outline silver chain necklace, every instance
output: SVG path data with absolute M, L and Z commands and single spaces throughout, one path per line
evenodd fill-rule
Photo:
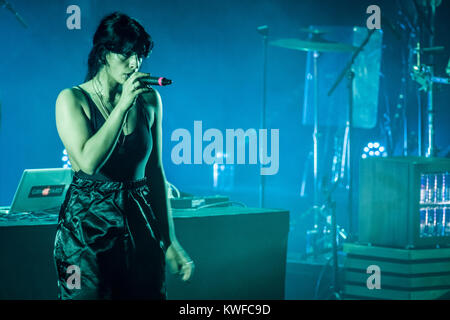
M 107 117 L 108 118 L 110 114 L 109 109 L 108 109 L 105 107 L 104 98 L 103 99 L 104 96 L 101 90 L 98 89 L 94 79 L 93 84 L 93 86 L 96 93 L 100 101 L 101 106 L 104 112 L 106 113 Z M 123 127 L 122 125 L 121 131 L 123 134 L 123 138 L 121 143 L 119 138 L 119 145 L 123 145 L 125 142 L 125 133 L 122 132 Z M 127 133 L 128 131 L 128 122 L 127 120 L 128 112 L 125 117 L 125 125 L 124 123 Z M 100 88 L 101 87 L 101 83 L 99 83 Z M 97 80 L 100 82 L 98 79 Z

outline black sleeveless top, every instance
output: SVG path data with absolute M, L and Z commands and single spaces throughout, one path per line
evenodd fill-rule
M 145 167 L 152 151 L 153 143 L 147 112 L 145 112 L 139 98 L 136 103 L 137 113 L 137 121 L 136 126 L 133 132 L 125 136 L 124 145 L 120 145 L 124 138 L 123 129 L 113 151 L 98 173 L 91 175 L 87 174 L 80 169 L 76 174 L 82 177 L 104 181 L 119 181 L 121 182 L 139 180 L 145 176 Z M 93 133 L 97 132 L 105 122 L 105 120 L 90 96 L 85 90 L 77 86 L 85 96 L 88 102 L 91 115 L 90 123 Z

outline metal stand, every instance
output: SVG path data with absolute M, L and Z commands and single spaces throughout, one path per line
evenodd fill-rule
M 417 56 L 417 64 L 413 67 L 412 78 L 422 86 L 420 90 L 427 90 L 427 148 L 425 154 L 426 157 L 435 157 L 436 155 L 435 147 L 434 116 L 435 111 L 434 104 L 434 82 L 438 82 L 448 84 L 448 79 L 438 78 L 434 77 L 434 73 L 433 62 L 434 58 L 432 54 L 429 59 L 429 65 L 421 65 L 421 53 L 442 50 L 444 47 L 434 47 L 436 7 L 440 5 L 441 1 L 435 0 L 425 0 L 421 2 L 424 7 L 425 11 L 429 16 L 428 20 L 419 7 L 418 1 L 414 0 L 414 4 L 421 24 L 427 28 L 429 32 L 429 37 L 428 42 L 429 48 L 421 48 L 419 41 L 415 49 Z M 418 152 L 420 157 L 422 152 L 421 147 L 421 138 L 419 135 L 419 148 Z M 419 115 L 421 115 L 420 102 L 419 103 Z M 419 122 L 420 135 L 421 133 L 421 122 Z M 421 121 L 421 116 L 419 116 L 419 121 Z M 420 91 L 419 92 L 419 101 L 420 99 Z
M 318 237 L 319 233 L 319 211 L 318 207 L 319 203 L 319 171 L 318 167 L 319 159 L 319 129 L 318 116 L 319 112 L 318 89 L 318 65 L 319 51 L 312 51 L 313 59 L 313 94 L 314 98 L 313 129 L 313 185 L 313 205 L 312 209 L 313 215 L 313 230 L 309 230 Z M 313 248 L 314 258 L 316 258 L 318 253 L 317 237 L 313 243 Z
M 28 27 L 24 20 L 23 19 L 17 11 L 12 7 L 10 3 L 4 0 L 0 0 L 0 7 L 2 7 L 8 10 L 12 13 L 13 13 L 17 20 L 26 28 Z M 1 103 L 0 101 L 0 129 L 1 127 Z
M 349 229 L 349 235 L 351 239 L 353 232 L 353 202 L 352 193 L 353 189 L 352 184 L 352 179 L 351 152 L 352 131 L 353 115 L 353 85 L 354 73 L 352 69 L 354 62 L 359 54 L 363 49 L 370 39 L 370 38 L 377 29 L 373 29 L 369 30 L 368 34 L 363 42 L 353 54 L 351 60 L 347 64 L 341 73 L 328 93 L 328 97 L 332 94 L 345 75 L 347 75 L 348 82 L 347 86 L 349 91 L 349 106 L 346 125 L 347 125 L 347 151 L 348 195 L 348 207 Z
M 313 160 L 314 165 L 313 172 L 314 179 L 313 183 L 314 191 L 314 201 L 313 205 L 315 208 L 318 204 L 319 198 L 319 186 L 318 179 L 319 175 L 318 170 L 318 140 L 319 138 L 318 119 L 318 61 L 319 53 L 315 50 L 313 53 L 313 62 L 314 92 L 314 120 L 313 143 Z M 318 215 L 317 210 L 314 210 L 314 227 L 316 228 L 318 224 Z
M 12 13 L 13 13 L 17 20 L 26 28 L 28 27 L 24 20 L 23 19 L 16 10 L 13 9 L 10 3 L 4 0 L 0 0 L 0 6 L 5 8 L 7 9 Z
M 433 86 L 433 82 L 430 82 L 428 89 L 427 98 L 428 96 L 427 111 L 427 129 L 428 145 L 426 153 L 426 157 L 434 157 L 435 155 L 435 141 L 434 136 L 435 138 L 434 129 L 434 112 L 435 114 L 434 107 Z M 430 73 L 432 77 L 433 75 L 433 68 L 434 67 L 430 66 Z
M 425 155 L 427 157 L 436 157 L 435 144 L 435 140 L 434 121 L 435 117 L 434 98 L 434 83 L 450 84 L 450 80 L 447 78 L 434 77 L 434 67 L 421 64 L 421 53 L 428 51 L 436 51 L 441 50 L 442 47 L 425 48 L 421 50 L 420 43 L 418 43 L 415 49 L 417 56 L 417 64 L 413 68 L 411 75 L 413 79 L 421 86 L 419 89 L 419 97 L 421 89 L 427 92 L 427 143 L 428 143 Z
M 263 55 L 263 98 L 262 109 L 260 121 L 260 128 L 265 129 L 266 127 L 266 104 L 267 98 L 266 100 L 267 92 L 267 62 L 268 40 L 269 27 L 266 25 L 257 28 L 258 33 L 263 36 L 263 46 L 264 50 Z M 260 175 L 259 201 L 260 200 L 259 206 L 262 208 L 265 206 L 265 175 L 261 174 Z M 264 165 L 260 161 L 260 169 Z
M 347 134 L 347 144 L 346 148 L 347 154 L 347 170 L 348 192 L 348 204 L 349 234 L 352 235 L 353 233 L 353 188 L 352 177 L 353 177 L 351 161 L 351 143 L 352 139 L 353 117 L 353 88 L 354 72 L 351 67 L 347 73 L 347 78 L 348 82 L 347 85 L 349 96 L 349 104 L 347 118 L 346 126 Z
M 319 142 L 320 138 L 319 125 L 319 102 L 318 61 L 319 57 L 322 52 L 353 52 L 356 48 L 350 45 L 326 40 L 321 36 L 329 31 L 318 29 L 311 26 L 308 28 L 302 28 L 301 32 L 308 34 L 308 40 L 292 39 L 281 39 L 271 42 L 272 45 L 296 50 L 305 51 L 313 54 L 313 71 L 314 83 L 313 81 L 314 107 L 313 152 L 308 154 L 308 161 L 313 157 L 314 195 L 313 206 L 303 216 L 313 214 L 314 224 L 313 230 L 307 230 L 307 239 L 311 240 L 312 246 L 307 245 L 307 252 L 305 257 L 312 255 L 317 258 L 320 242 L 324 242 L 325 237 L 320 238 L 320 232 L 319 223 L 321 223 L 319 217 L 327 207 L 328 203 L 321 207 L 319 205 L 321 198 L 319 197 L 321 188 L 319 166 Z M 305 192 L 305 181 L 309 164 L 307 161 L 303 174 L 303 178 L 300 195 L 304 196 Z M 325 225 L 324 229 L 328 234 L 328 221 Z M 321 254 L 328 250 L 321 250 Z M 308 53 L 308 62 L 310 57 Z M 313 239 L 309 239 L 312 235 Z
M 331 258 L 333 262 L 332 267 L 333 267 L 333 271 L 332 284 L 330 288 L 331 291 L 330 298 L 337 300 L 341 299 L 339 284 L 338 255 L 338 235 L 337 231 L 336 210 L 336 203 L 331 197 L 332 193 L 335 189 L 339 181 L 335 181 L 330 191 L 327 196 L 326 205 L 331 211 L 331 224 L 332 246 L 332 256 Z
M 434 122 L 434 111 L 435 113 L 434 107 L 433 86 L 433 82 L 431 81 L 428 88 L 428 95 L 427 114 L 428 126 L 427 130 L 428 134 L 428 146 L 426 154 L 426 157 L 435 157 Z M 430 3 L 431 10 L 430 21 L 430 28 L 429 47 L 432 48 L 434 44 L 435 26 L 434 19 L 435 21 L 436 3 L 434 0 L 431 0 Z M 430 60 L 430 69 L 429 67 L 431 78 L 434 74 L 433 61 L 433 55 L 431 55 Z
M 332 283 L 330 287 L 330 293 L 327 297 L 327 299 L 340 300 L 341 296 L 339 284 L 339 276 L 338 253 L 339 246 L 338 241 L 340 235 L 344 239 L 348 238 L 343 230 L 337 225 L 336 214 L 336 202 L 332 198 L 332 194 L 336 189 L 340 181 L 339 176 L 331 185 L 325 196 L 325 200 L 322 206 L 317 210 L 322 214 L 326 212 L 330 213 L 331 221 L 329 222 L 331 226 L 332 248 L 331 247 L 332 254 L 324 266 L 317 281 L 315 293 L 315 298 L 317 299 L 321 280 L 328 265 L 332 262 L 332 272 L 333 276 L 332 279 Z

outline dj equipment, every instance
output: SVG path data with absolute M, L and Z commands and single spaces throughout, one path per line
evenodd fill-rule
M 191 209 L 198 208 L 204 206 L 208 206 L 216 204 L 217 206 L 221 206 L 223 207 L 228 205 L 229 197 L 217 195 L 213 196 L 195 196 L 176 198 L 170 198 L 171 207 L 174 209 Z

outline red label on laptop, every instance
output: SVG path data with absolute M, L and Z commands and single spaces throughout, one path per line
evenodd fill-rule
M 33 186 L 30 191 L 28 198 L 53 197 L 57 197 L 62 195 L 64 191 L 65 187 L 65 185 L 45 185 L 43 186 Z

